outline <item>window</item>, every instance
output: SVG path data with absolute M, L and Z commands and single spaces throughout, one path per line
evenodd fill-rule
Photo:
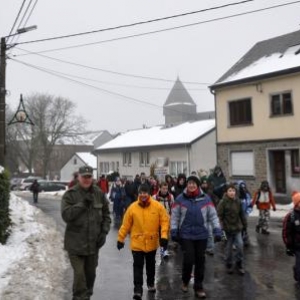
M 290 92 L 286 92 L 284 93 L 283 93 L 271 95 L 271 116 L 277 116 L 284 115 L 288 115 L 293 113 L 292 98 L 292 96 Z
M 186 161 L 171 161 L 170 164 L 170 175 L 175 176 L 176 176 L 180 173 L 188 174 L 187 173 L 187 165 Z
M 75 165 L 77 165 L 77 158 L 74 158 L 73 163 Z
M 299 154 L 299 149 L 293 149 L 295 150 L 291 150 L 291 175 L 294 176 L 298 176 L 300 175 L 300 171 Z
M 242 152 L 231 152 L 231 172 L 232 176 L 254 176 L 254 155 L 253 151 L 244 151 Z
M 99 167 L 100 165 L 100 173 L 103 174 L 107 174 L 109 171 L 109 163 L 107 162 L 100 162 Z
M 246 99 L 231 101 L 229 103 L 229 118 L 230 126 L 241 125 L 245 125 L 252 124 L 252 115 L 251 104 L 251 100 L 252 99 L 248 98 Z
M 131 164 L 131 153 L 129 152 L 124 152 L 123 155 L 123 165 L 126 166 L 128 165 L 129 167 Z
M 140 152 L 139 159 L 140 157 L 140 166 L 150 165 L 148 164 L 150 164 L 150 157 L 149 152 Z
M 111 162 L 110 165 L 111 166 L 110 170 L 115 171 L 115 162 Z

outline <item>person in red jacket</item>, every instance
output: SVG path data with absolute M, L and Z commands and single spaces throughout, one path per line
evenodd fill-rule
M 274 212 L 275 210 L 276 212 L 276 207 L 274 198 L 271 189 L 270 189 L 268 181 L 262 181 L 261 184 L 260 189 L 255 193 L 253 198 L 252 201 L 252 207 L 256 204 L 259 211 L 259 218 L 258 223 L 256 227 L 256 232 L 258 233 L 267 234 L 271 233 L 268 230 L 269 226 L 270 214 L 270 208 L 272 207 Z
M 102 174 L 98 181 L 98 183 L 97 183 L 99 187 L 105 195 L 106 194 L 107 194 L 109 190 L 109 183 L 107 179 L 106 179 L 104 174 Z

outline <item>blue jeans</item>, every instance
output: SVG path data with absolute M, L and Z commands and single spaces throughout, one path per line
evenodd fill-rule
M 225 260 L 227 265 L 231 265 L 234 263 L 243 264 L 243 241 L 242 237 L 241 232 L 236 233 L 232 233 L 226 232 L 227 240 L 225 251 Z M 237 250 L 233 251 L 233 245 L 235 245 L 236 249 Z M 233 254 L 234 251 L 234 256 Z

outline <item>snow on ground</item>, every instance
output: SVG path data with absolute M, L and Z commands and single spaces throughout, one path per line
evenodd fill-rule
M 64 299 L 65 288 L 64 279 L 65 272 L 68 267 L 68 261 L 63 248 L 62 235 L 57 231 L 55 222 L 44 214 L 41 210 L 28 204 L 28 202 L 11 194 L 10 205 L 12 225 L 12 231 L 6 245 L 0 245 L 0 299 L 5 300 L 19 299 L 28 300 L 51 300 Z

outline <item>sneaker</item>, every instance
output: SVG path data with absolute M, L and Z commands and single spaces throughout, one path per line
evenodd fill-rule
M 140 293 L 134 293 L 133 298 L 133 299 L 138 300 L 142 300 L 142 294 Z
M 244 275 L 245 274 L 245 270 L 244 270 L 242 262 L 238 262 L 237 264 L 237 268 L 238 272 L 240 275 Z
M 181 287 L 181 290 L 185 293 L 189 292 L 188 291 L 188 285 L 183 283 Z
M 156 289 L 154 285 L 152 286 L 148 286 L 148 292 L 153 293 L 157 292 L 156 291 Z
M 261 233 L 267 235 L 271 234 L 270 233 L 270 232 L 264 229 L 263 228 Z
M 229 274 L 233 274 L 234 270 L 234 265 L 230 264 L 226 264 L 227 272 Z
M 168 259 L 169 258 L 169 254 L 168 250 L 164 250 L 162 254 L 162 256 L 164 259 Z
M 195 295 L 197 298 L 204 299 L 206 298 L 206 294 L 203 289 L 202 289 L 195 291 Z

